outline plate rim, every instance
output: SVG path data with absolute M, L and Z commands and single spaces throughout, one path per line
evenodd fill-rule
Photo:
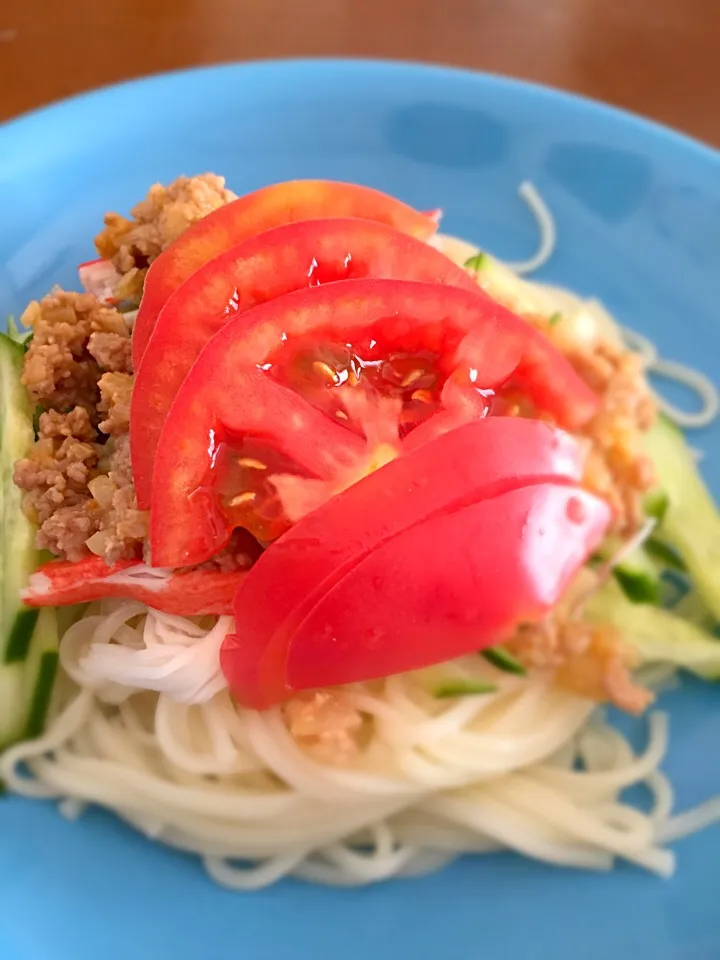
M 62 120 L 64 115 L 94 104 L 115 93 L 133 93 L 154 87 L 166 87 L 181 79 L 195 75 L 201 83 L 204 78 L 224 73 L 246 73 L 282 70 L 311 70 L 316 68 L 374 72 L 383 71 L 436 77 L 441 80 L 464 80 L 489 87 L 503 87 L 538 98 L 544 102 L 588 111 L 603 119 L 614 121 L 678 148 L 687 150 L 700 159 L 720 166 L 720 148 L 657 120 L 599 99 L 549 84 L 497 72 L 478 70 L 435 62 L 364 57 L 313 56 L 309 57 L 285 57 L 238 60 L 233 59 L 163 71 L 155 71 L 113 83 L 104 84 L 23 112 L 0 123 L 0 139 L 11 138 L 33 125 Z

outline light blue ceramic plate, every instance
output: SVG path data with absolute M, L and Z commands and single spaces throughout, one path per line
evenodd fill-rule
M 23 118 L 0 129 L 0 311 L 14 312 L 55 283 L 74 284 L 74 265 L 93 256 L 92 240 L 107 209 L 126 211 L 154 182 L 208 170 L 224 173 L 237 193 L 290 177 L 328 177 L 371 184 L 422 208 L 444 207 L 446 228 L 506 257 L 523 258 L 536 246 L 536 225 L 515 192 L 521 179 L 534 180 L 556 215 L 560 246 L 541 276 L 601 296 L 622 319 L 653 337 L 665 353 L 717 376 L 720 353 L 720 156 L 670 131 L 593 103 L 509 80 L 436 68 L 378 63 L 305 61 L 229 66 L 168 75 L 99 91 Z M 347 892 L 289 882 L 253 895 L 232 895 L 214 887 L 193 859 L 153 846 L 107 815 L 94 811 L 75 824 L 63 821 L 52 806 L 10 799 L 0 804 L 0 957 L 4 960 L 240 960 L 361 960 L 464 958 L 582 960 L 718 960 L 720 956 L 720 828 L 678 843 L 679 873 L 667 883 L 625 865 L 600 876 L 543 866 L 509 855 L 464 860 L 436 876 Z M 666 764 L 684 806 L 720 792 L 720 690 L 693 684 L 662 698 L 672 717 L 672 750 Z M 694 442 L 708 452 L 703 466 L 720 494 L 720 427 L 697 434 Z

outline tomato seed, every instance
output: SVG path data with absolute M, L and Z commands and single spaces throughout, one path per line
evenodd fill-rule
M 256 497 L 256 493 L 251 491 L 246 491 L 236 496 L 229 501 L 229 506 L 236 507 L 254 501 Z
M 337 382 L 337 373 L 331 366 L 323 361 L 314 361 L 312 364 L 312 370 L 317 374 L 328 380 L 334 384 Z
M 425 371 L 421 369 L 415 369 L 408 373 L 400 383 L 400 386 L 404 388 L 410 386 L 425 375 Z
M 267 465 L 259 460 L 249 457 L 244 457 L 237 460 L 238 465 L 246 469 L 263 470 L 267 470 Z
M 419 389 L 414 391 L 411 395 L 411 400 L 413 400 L 427 403 L 432 402 L 433 398 L 432 393 L 428 390 L 423 389 Z

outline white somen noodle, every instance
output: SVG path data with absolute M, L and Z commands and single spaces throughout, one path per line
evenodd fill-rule
M 491 679 L 499 688 L 492 694 L 439 702 L 427 688 L 423 672 L 353 685 L 333 694 L 345 709 L 362 717 L 363 748 L 337 760 L 291 734 L 286 712 L 278 708 L 260 714 L 233 704 L 218 668 L 203 668 L 231 625 L 228 617 L 206 630 L 193 621 L 149 611 L 135 602 L 112 602 L 89 614 L 68 631 L 61 648 L 65 675 L 57 691 L 54 718 L 43 738 L 11 748 L 0 761 L 0 773 L 12 790 L 32 796 L 61 798 L 65 815 L 76 817 L 87 802 L 107 806 L 148 836 L 200 855 L 213 878 L 237 889 L 252 889 L 289 874 L 327 883 L 351 885 L 436 869 L 462 853 L 508 849 L 559 865 L 608 870 L 617 856 L 665 876 L 671 874 L 675 859 L 659 842 L 696 828 L 719 814 L 715 805 L 671 819 L 672 790 L 658 769 L 667 746 L 667 721 L 660 712 L 651 716 L 648 749 L 637 757 L 619 734 L 592 717 L 592 703 L 554 687 L 549 676 L 519 677 L 503 673 L 475 655 L 446 666 L 457 676 Z M 654 808 L 646 815 L 620 801 L 622 790 L 645 782 L 655 797 Z M 190 689 L 187 651 L 198 651 L 196 683 Z

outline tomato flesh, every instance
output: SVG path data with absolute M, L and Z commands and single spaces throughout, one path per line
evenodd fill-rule
M 174 291 L 198 269 L 216 256 L 253 236 L 283 224 L 329 217 L 349 217 L 381 222 L 411 236 L 425 240 L 437 231 L 436 220 L 379 191 L 358 185 L 322 180 L 296 180 L 264 187 L 217 209 L 192 225 L 153 262 L 146 276 L 142 300 L 134 326 L 133 341 L 133 363 L 137 370 L 159 314 Z
M 485 296 L 451 287 L 395 280 L 362 280 L 328 284 L 315 290 L 295 292 L 256 308 L 225 326 L 204 349 L 182 385 L 165 422 L 155 462 L 151 518 L 151 552 L 155 565 L 179 567 L 205 561 L 225 544 L 235 521 L 219 508 L 212 478 L 218 442 L 238 449 L 251 438 L 292 459 L 305 482 L 282 480 L 285 499 L 302 500 L 307 509 L 284 510 L 291 522 L 401 452 L 401 439 L 413 444 L 414 428 L 431 438 L 463 421 L 487 415 L 493 395 L 510 376 L 521 381 L 532 401 L 572 422 L 595 411 L 597 400 L 567 362 L 528 325 Z M 522 371 L 527 356 L 544 354 L 547 362 L 524 381 Z M 335 365 L 327 361 L 329 341 L 333 350 L 346 353 Z M 310 370 L 316 378 L 316 387 L 301 383 Z M 251 520 L 241 521 L 254 533 L 258 532 Z M 239 485 L 235 497 L 251 491 Z M 475 354 L 471 348 L 480 342 L 483 350 Z M 415 382 L 426 382 L 429 386 L 415 389 Z
M 252 458 L 266 466 L 281 457 L 283 473 L 288 462 L 305 477 L 331 480 L 340 470 L 350 469 L 362 460 L 366 446 L 362 438 L 333 421 L 294 392 L 278 384 L 254 368 L 242 369 L 231 366 L 207 379 L 201 373 L 201 380 L 206 390 L 214 384 L 211 400 L 189 395 L 187 408 L 174 404 L 173 413 L 179 412 L 177 427 L 170 433 L 165 430 L 156 465 L 155 502 L 163 502 L 163 508 L 151 510 L 150 539 L 153 566 L 168 567 L 188 566 L 207 561 L 228 543 L 238 515 L 234 513 L 231 500 L 253 490 L 244 487 L 232 492 L 226 483 L 232 459 Z M 247 513 L 246 529 L 264 539 L 266 518 L 253 509 Z M 256 469 L 247 472 L 255 479 Z M 215 484 L 220 483 L 221 498 Z
M 358 219 L 338 218 L 286 224 L 254 237 L 205 263 L 169 297 L 159 314 L 136 375 L 130 419 L 133 448 L 133 473 L 139 504 L 144 510 L 150 507 L 154 457 L 164 421 L 179 387 L 204 346 L 223 326 L 251 308 L 293 291 L 335 281 L 368 277 L 408 279 L 451 285 L 477 291 L 474 279 L 429 245 L 382 223 Z M 136 328 L 133 339 L 144 335 Z
M 390 462 L 298 522 L 262 555 L 237 595 L 235 609 L 237 636 L 226 640 L 221 653 L 222 668 L 234 693 L 245 703 L 263 708 L 306 686 L 349 682 L 443 660 L 494 641 L 514 623 L 552 605 L 576 568 L 594 546 L 610 516 L 607 506 L 576 487 L 583 469 L 581 453 L 573 439 L 541 422 L 500 417 L 468 423 Z M 460 597 L 456 614 L 440 605 L 435 612 L 429 598 L 451 595 L 454 578 L 458 579 Z M 453 616 L 467 617 L 468 629 L 451 629 Z M 474 557 L 473 573 L 464 572 L 466 550 Z M 414 653 L 416 628 L 428 636 Z M 526 584 L 516 595 L 510 587 L 513 580 Z M 570 503 L 582 505 L 583 510 L 562 511 Z M 403 562 L 414 566 L 412 572 L 400 573 Z M 337 643 L 344 651 L 337 658 L 332 651 Z M 518 491 L 535 491 L 517 499 Z M 405 637 L 412 650 L 402 650 Z M 470 513 L 479 504 L 488 508 Z
M 47 562 L 31 575 L 28 587 L 23 593 L 23 601 L 31 607 L 62 606 L 84 603 L 107 598 L 123 598 L 136 600 L 163 612 L 185 616 L 205 614 L 224 615 L 232 613 L 234 596 L 247 574 L 247 569 L 228 571 L 202 569 L 161 575 L 135 560 L 120 561 L 110 567 L 102 557 L 89 556 L 82 560 L 73 562 L 61 560 Z

